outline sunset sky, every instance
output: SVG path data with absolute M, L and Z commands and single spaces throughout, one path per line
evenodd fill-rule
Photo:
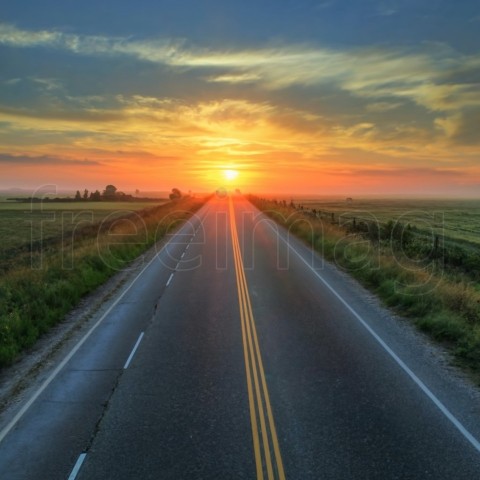
M 59 189 L 101 189 L 109 182 L 126 192 L 178 189 L 204 192 L 228 185 L 250 192 L 329 194 L 383 194 L 480 195 L 480 3 L 476 0 L 260 0 L 64 1 L 17 0 L 2 3 L 0 14 L 0 188 L 57 185 Z M 239 175 L 223 174 L 224 170 L 237 171 Z

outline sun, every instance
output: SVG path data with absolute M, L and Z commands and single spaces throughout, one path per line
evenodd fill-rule
M 225 170 L 223 170 L 223 174 L 226 180 L 231 181 L 237 178 L 237 177 L 239 173 L 237 170 L 227 169 Z

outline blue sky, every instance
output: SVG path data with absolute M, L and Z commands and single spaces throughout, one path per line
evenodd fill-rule
M 66 31 L 93 35 L 97 34 L 142 37 L 162 36 L 184 38 L 207 46 L 218 46 L 219 42 L 232 46 L 254 45 L 260 42 L 282 39 L 289 42 L 317 42 L 332 46 L 382 44 L 405 45 L 426 41 L 445 42 L 465 53 L 478 51 L 478 26 L 480 11 L 479 3 L 474 0 L 462 0 L 454 2 L 450 0 L 365 0 L 361 1 L 337 0 L 302 1 L 297 0 L 223 1 L 146 0 L 134 2 L 123 0 L 93 1 L 89 0 L 80 2 L 74 0 L 54 1 L 17 0 L 2 5 L 2 20 L 32 30 L 57 28 Z
M 44 181 L 72 188 L 71 173 L 80 169 L 85 183 L 103 185 L 114 172 L 130 180 L 123 190 L 139 185 L 167 187 L 170 181 L 184 181 L 184 188 L 213 188 L 216 170 L 229 167 L 243 172 L 244 187 L 290 190 L 400 193 L 408 183 L 416 193 L 475 195 L 480 193 L 480 139 L 476 129 L 480 119 L 480 2 L 467 0 L 456 2 L 443 0 L 365 1 L 328 0 L 320 1 L 109 1 L 85 2 L 21 1 L 5 3 L 0 14 L 0 152 L 0 187 L 30 185 Z

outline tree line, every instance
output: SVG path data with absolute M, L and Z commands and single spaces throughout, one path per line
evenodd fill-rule
M 83 194 L 77 189 L 74 200 L 79 201 L 100 201 L 104 200 L 109 201 L 114 201 L 118 200 L 125 201 L 133 200 L 134 198 L 132 195 L 121 192 L 113 185 L 107 185 L 101 194 L 100 190 L 90 191 L 88 189 L 84 189 Z M 136 190 L 137 196 L 140 190 Z
M 73 198 L 70 197 L 64 198 L 59 197 L 55 198 L 28 197 L 16 198 L 7 198 L 7 200 L 25 203 L 56 202 L 87 202 L 91 201 L 95 202 L 106 201 L 122 201 L 126 202 L 131 201 L 157 201 L 157 198 L 139 197 L 140 192 L 137 188 L 135 191 L 135 196 L 119 191 L 116 186 L 109 184 L 101 193 L 99 190 L 91 191 L 85 188 L 82 194 L 80 190 L 77 190 Z M 180 200 L 183 196 L 182 192 L 177 188 L 173 188 L 169 196 L 169 200 Z

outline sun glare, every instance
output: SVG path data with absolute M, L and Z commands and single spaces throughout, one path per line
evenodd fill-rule
M 228 169 L 223 171 L 223 174 L 226 180 L 231 181 L 235 179 L 238 175 L 238 171 L 236 170 Z

